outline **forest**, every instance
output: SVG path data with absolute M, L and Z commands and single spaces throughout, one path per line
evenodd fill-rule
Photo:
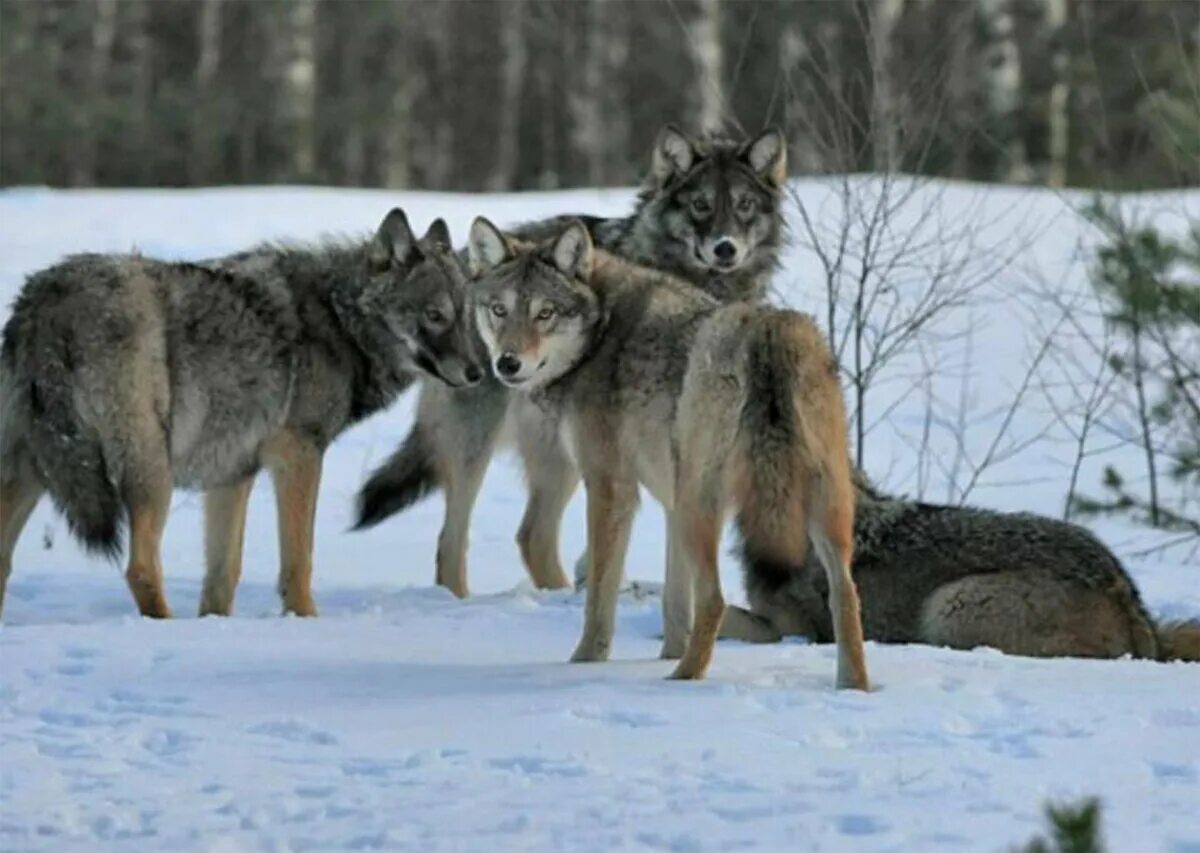
M 636 184 L 655 133 L 666 120 L 699 131 L 737 134 L 775 123 L 788 134 L 792 173 L 902 172 L 980 181 L 1125 190 L 1191 186 L 1200 178 L 1200 4 L 1192 0 L 849 0 L 804 3 L 800 0 L 457 0 L 0 0 L 0 185 L 173 186 L 295 183 L 468 191 L 494 191 Z

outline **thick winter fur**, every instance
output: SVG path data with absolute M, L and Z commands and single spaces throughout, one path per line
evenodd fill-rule
M 472 335 L 463 320 L 465 273 L 440 219 L 419 242 L 401 211 L 393 210 L 372 239 L 303 249 L 271 246 L 201 264 L 163 262 L 137 256 L 78 254 L 29 278 L 4 329 L 0 366 L 0 606 L 17 537 L 40 496 L 47 491 L 85 546 L 114 558 L 120 552 L 120 528 L 129 527 L 130 555 L 127 577 L 141 613 L 162 618 L 170 613 L 163 593 L 159 546 L 173 486 L 206 490 L 206 578 L 200 613 L 229 613 L 240 568 L 245 509 L 252 479 L 261 466 L 271 469 L 278 497 L 282 561 L 279 586 L 286 610 L 303 615 L 315 614 L 310 588 L 312 527 L 323 450 L 345 427 L 389 404 L 420 373 L 459 386 L 482 378 Z
M 1084 527 L 1029 514 L 1008 514 L 964 507 L 924 504 L 881 495 L 859 474 L 857 485 L 853 573 L 862 602 L 863 629 L 867 639 L 896 643 L 923 643 L 966 649 L 987 645 L 1011 654 L 1042 657 L 1061 656 L 1111 658 L 1127 655 L 1151 659 L 1200 659 L 1200 622 L 1155 624 L 1143 606 L 1136 587 L 1115 556 Z M 745 581 L 750 611 L 730 607 L 721 635 L 754 641 L 774 641 L 795 633 L 823 643 L 833 639 L 833 623 L 824 599 L 828 589 L 820 565 L 810 558 L 802 573 L 784 573 L 752 551 L 744 554 Z
M 596 246 L 633 262 L 679 276 L 723 302 L 760 300 L 778 260 L 783 228 L 782 197 L 787 151 L 782 134 L 772 129 L 747 142 L 695 139 L 668 125 L 656 141 L 651 167 L 632 215 L 615 219 L 582 218 Z M 417 424 L 403 444 L 370 478 L 359 495 L 359 528 L 374 525 L 441 487 L 446 491 L 447 513 L 438 548 L 437 581 L 461 596 L 467 595 L 466 550 L 470 513 L 488 464 L 497 445 L 513 437 L 524 460 L 531 495 L 517 540 L 534 583 L 552 589 L 571 585 L 559 561 L 558 537 L 561 515 L 579 480 L 557 442 L 553 425 L 543 422 L 537 410 L 496 382 L 486 382 L 466 392 L 451 392 L 435 383 L 424 383 Z M 536 243 L 557 236 L 574 217 L 558 217 L 514 228 L 516 236 Z
M 739 304 L 726 306 L 681 280 L 637 266 L 593 248 L 586 227 L 578 222 L 542 245 L 513 243 L 482 218 L 471 231 L 472 301 L 477 326 L 499 380 L 530 398 L 558 428 L 587 489 L 589 571 L 585 627 L 573 661 L 606 660 L 611 649 L 617 593 L 640 485 L 654 495 L 668 514 L 671 582 L 694 590 L 692 629 L 673 677 L 701 678 L 707 670 L 724 609 L 716 564 L 724 518 L 733 511 L 747 551 L 782 572 L 799 572 L 809 545 L 825 570 L 839 648 L 838 685 L 867 689 L 857 598 L 849 573 L 852 541 L 853 493 L 847 461 L 845 412 L 832 356 L 811 318 L 798 313 Z

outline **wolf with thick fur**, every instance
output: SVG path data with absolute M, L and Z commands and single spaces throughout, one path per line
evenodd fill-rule
M 481 379 L 474 340 L 463 318 L 465 272 L 439 219 L 419 241 L 399 209 L 390 212 L 372 239 L 307 248 L 270 246 L 202 264 L 162 262 L 134 255 L 77 255 L 29 277 L 4 328 L 0 359 L 0 606 L 19 533 L 42 494 L 48 491 L 76 536 L 90 549 L 115 557 L 120 551 L 121 527 L 129 525 L 128 583 L 142 615 L 170 616 L 162 585 L 160 543 L 174 486 L 205 490 L 206 571 L 200 614 L 229 614 L 240 570 L 246 503 L 258 468 L 271 470 L 277 495 L 281 562 L 279 589 L 286 612 L 315 615 L 310 586 L 313 525 L 323 451 L 345 427 L 389 404 L 420 373 L 459 387 Z
M 469 241 L 473 316 L 498 379 L 540 407 L 584 481 L 587 494 L 588 584 L 584 632 L 572 660 L 606 660 L 611 649 L 618 588 L 641 485 L 661 503 L 668 515 L 669 575 L 694 591 L 691 632 L 673 678 L 699 679 L 706 673 L 725 608 L 716 565 L 725 515 L 734 511 L 745 551 L 780 574 L 800 570 L 809 544 L 825 572 L 838 652 L 838 686 L 868 689 L 857 598 L 850 574 L 853 508 L 844 405 L 832 356 L 812 318 L 795 312 L 741 304 L 725 305 L 685 282 L 594 249 L 587 227 L 575 222 L 557 237 L 536 245 L 510 241 L 485 219 L 474 221 Z
M 582 218 L 596 246 L 632 262 L 679 276 L 722 302 L 758 302 L 765 293 L 769 276 L 776 266 L 782 231 L 782 197 L 786 168 L 786 146 L 782 134 L 772 129 L 746 142 L 693 138 L 668 125 L 655 143 L 650 171 L 631 217 L 611 219 Z M 558 538 L 562 514 L 578 483 L 578 475 L 558 442 L 553 429 L 533 406 L 490 380 L 464 393 L 424 382 L 415 427 L 396 452 L 371 476 L 359 495 L 359 527 L 372 526 L 442 487 L 445 491 L 446 515 L 437 550 L 436 580 L 460 596 L 467 595 L 466 551 L 470 514 L 488 464 L 498 444 L 510 435 L 522 456 L 530 495 L 516 538 L 531 578 L 539 588 L 563 588 L 571 585 L 560 564 Z M 558 235 L 573 217 L 558 217 L 513 229 L 518 237 L 536 242 Z
M 1200 660 L 1200 622 L 1157 623 L 1145 610 L 1136 586 L 1115 555 L 1087 530 L 1074 524 L 1030 514 L 1010 514 L 965 507 L 926 504 L 883 495 L 860 474 L 856 479 L 853 574 L 862 602 L 863 629 L 867 639 L 892 643 L 921 643 L 962 649 L 989 646 L 1010 654 L 1041 657 L 1121 657 Z M 785 635 L 802 635 L 821 643 L 833 638 L 831 614 L 825 603 L 826 585 L 820 566 L 810 559 L 801 573 L 782 573 L 748 555 L 744 565 L 749 610 L 729 607 L 721 636 L 759 642 L 775 642 Z

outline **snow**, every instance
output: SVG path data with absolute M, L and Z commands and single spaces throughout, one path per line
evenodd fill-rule
M 244 574 L 234 619 L 196 619 L 202 564 L 198 495 L 178 492 L 164 546 L 168 596 L 179 618 L 161 623 L 136 618 L 118 567 L 83 555 L 46 501 L 35 513 L 18 548 L 0 638 L 0 850 L 570 849 L 1002 850 L 1041 832 L 1043 802 L 1094 795 L 1104 799 L 1106 835 L 1112 850 L 1200 851 L 1200 666 L 1129 661 L 1036 660 L 920 647 L 867 646 L 873 693 L 835 692 L 833 649 L 795 641 L 764 647 L 722 642 L 706 682 L 665 682 L 671 664 L 657 660 L 661 622 L 652 585 L 623 596 L 612 662 L 567 665 L 582 622 L 581 596 L 530 589 L 513 542 L 524 499 L 519 473 L 508 458 L 494 464 L 474 513 L 469 601 L 431 586 L 441 503 L 436 498 L 367 533 L 346 533 L 358 484 L 409 428 L 414 394 L 342 437 L 327 456 L 318 515 L 315 584 L 320 619 L 277 617 L 274 504 L 265 477 L 252 495 Z M 572 210 L 615 215 L 629 208 L 630 191 L 584 191 L 485 197 L 300 188 L 251 188 L 192 191 L 0 191 L 0 300 L 9 304 L 26 274 L 72 251 L 140 251 L 169 258 L 204 258 L 266 239 L 370 230 L 391 205 L 403 205 L 418 228 L 443 215 L 459 239 L 476 213 L 504 223 Z M 1071 258 L 1085 231 L 1067 212 L 1080 198 L 1034 191 L 938 184 L 948 209 L 980 218 L 992 240 L 1023 230 L 1030 236 L 1021 258 L 1079 287 L 1082 267 Z M 1060 514 L 1071 444 L 1033 403 L 1012 422 L 1013 440 L 1038 438 L 987 473 L 971 500 L 985 505 Z M 1015 276 L 997 282 L 972 341 L 971 393 L 979 402 L 968 439 L 972 454 L 988 446 L 1002 414 L 990 407 L 1019 383 L 1029 351 L 1029 314 L 1004 297 Z M 1152 611 L 1171 617 L 1200 617 L 1195 556 L 1179 549 L 1132 557 L 1162 539 L 1124 523 L 1103 522 L 1095 530 L 1125 557 Z M 923 401 L 899 381 L 876 411 L 891 410 L 869 435 L 870 468 L 889 488 L 916 491 L 918 467 L 906 438 L 920 421 Z M 660 513 L 649 502 L 637 521 L 628 569 L 633 579 L 660 582 L 665 548 Z M 779 281 L 790 299 L 815 309 L 816 262 L 799 245 L 790 251 Z M 1148 215 L 1200 219 L 1200 192 L 1134 199 Z M 575 498 L 564 525 L 564 558 L 573 561 L 583 542 L 582 499 Z M 797 189 L 813 211 L 831 203 L 826 184 L 803 181 Z M 721 567 L 728 599 L 742 601 L 736 561 Z M 1090 485 L 1117 451 L 1087 460 L 1081 481 Z M 928 497 L 941 499 L 947 486 L 936 468 L 925 481 Z M 953 453 L 952 436 L 942 430 L 932 436 L 932 453 Z M 936 381 L 952 397 L 963 378 L 948 369 Z

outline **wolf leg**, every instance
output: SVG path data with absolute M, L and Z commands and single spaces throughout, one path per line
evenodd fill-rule
M 277 589 L 283 601 L 283 612 L 303 616 L 317 616 L 311 591 L 313 534 L 322 460 L 322 452 L 310 443 L 296 436 L 285 433 L 274 439 L 265 455 L 273 477 L 276 496 L 281 563 Z
M 689 643 L 693 620 L 693 584 L 691 574 L 681 545 L 677 540 L 675 529 L 668 513 L 667 524 L 666 571 L 662 603 L 664 635 L 660 658 L 676 660 L 682 657 Z
M 34 477 L 19 464 L 13 465 L 17 472 L 17 476 L 9 476 L 9 472 L 5 472 L 5 478 L 0 484 L 0 614 L 2 616 L 7 582 L 12 570 L 12 556 L 21 532 L 44 490 Z
M 838 652 L 837 687 L 870 690 L 865 660 L 859 598 L 850 570 L 852 549 L 852 522 L 853 510 L 831 505 L 824 512 L 825 517 L 810 524 L 810 540 L 825 571 L 829 587 L 828 600 Z
M 471 513 L 491 456 L 490 452 L 462 457 L 454 457 L 443 460 L 444 470 L 443 481 L 446 507 L 443 526 L 439 536 L 436 558 L 436 583 L 449 589 L 460 599 L 469 595 L 466 563 Z
M 164 451 L 160 464 L 151 463 L 136 476 L 136 487 L 126 489 L 131 495 L 127 505 L 130 527 L 130 554 L 126 577 L 129 588 L 142 615 L 154 618 L 169 618 L 171 614 L 163 588 L 163 569 L 161 561 L 161 539 L 169 513 L 172 483 Z
M 676 679 L 702 679 L 708 669 L 725 608 L 718 572 L 718 554 L 722 523 L 720 514 L 712 510 L 685 505 L 677 508 L 670 521 L 672 533 L 682 557 L 682 565 L 686 565 L 693 589 L 694 601 L 693 625 L 687 648 L 670 678 Z
M 199 616 L 212 615 L 228 616 L 231 612 L 236 588 L 241 575 L 247 502 L 255 479 L 251 476 L 233 484 L 212 489 L 205 493 L 205 543 L 206 571 L 199 611 Z
M 775 643 L 780 641 L 783 635 L 767 618 L 735 605 L 727 605 L 719 634 L 719 639 L 733 639 L 753 643 Z
M 584 631 L 571 660 L 575 662 L 604 661 L 609 657 L 614 632 L 617 598 L 634 515 L 638 501 L 637 483 L 605 474 L 587 481 L 587 509 L 589 569 Z
M 535 585 L 542 589 L 571 588 L 571 583 L 560 564 L 559 535 L 563 513 L 580 480 L 578 471 L 551 430 L 520 428 L 518 438 L 519 449 L 523 460 L 530 493 L 526 508 L 517 536 L 517 542 L 527 569 Z
M 1039 657 L 1075 657 L 1112 658 L 1133 653 L 1130 619 L 1121 604 L 1101 589 L 1084 588 L 1050 577 L 1040 576 L 1033 570 L 1026 572 L 1003 572 L 968 576 L 939 587 L 926 602 L 921 615 L 921 634 L 923 642 L 962 649 L 989 646 L 1009 654 Z

